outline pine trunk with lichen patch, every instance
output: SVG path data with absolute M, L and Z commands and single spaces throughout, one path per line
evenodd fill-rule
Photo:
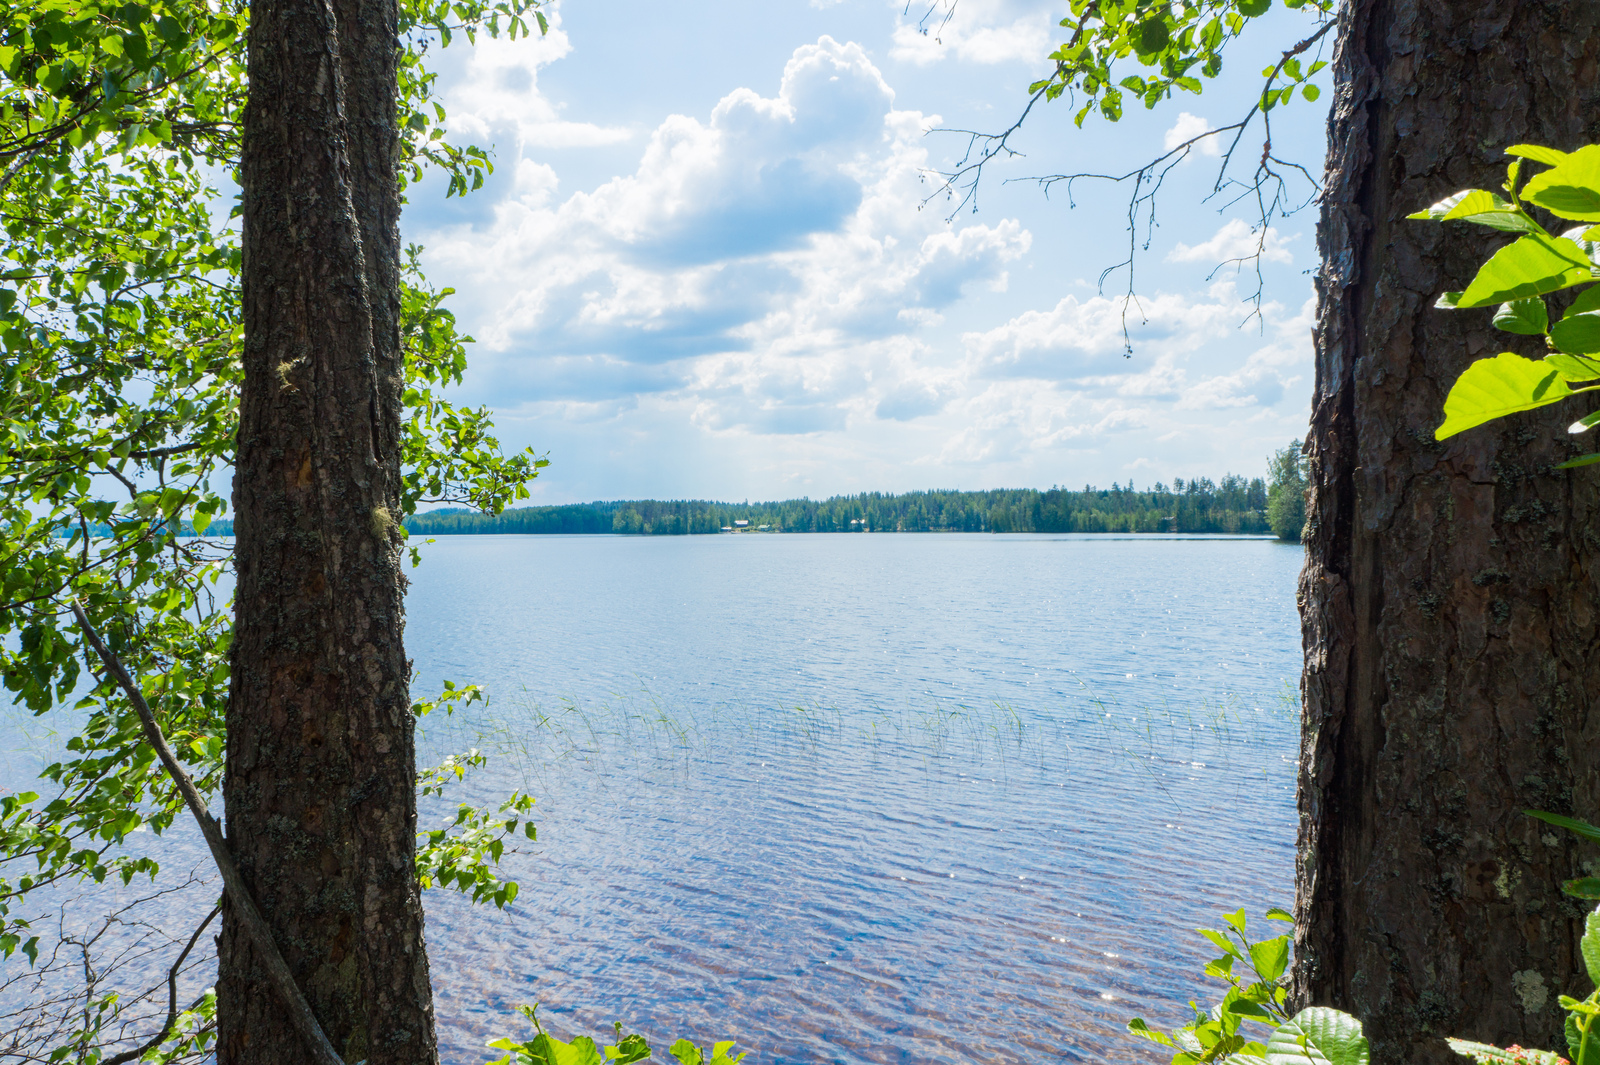
M 396 169 L 396 6 L 392 0 L 255 0 L 248 46 L 250 90 L 242 157 L 244 368 L 235 498 L 238 585 L 224 791 L 228 841 L 293 973 L 337 1051 L 348 1061 L 383 1065 L 434 1065 L 437 1059 L 421 904 L 415 877 L 415 759 L 403 627 L 399 464 L 402 367 L 398 323 L 399 200 Z M 218 983 L 219 1065 L 278 1065 L 307 1058 L 241 926 L 225 907 Z
M 1523 815 L 1527 807 L 1600 819 L 1600 718 L 1589 713 L 1600 686 L 1596 573 L 1600 571 L 1600 473 L 1551 468 L 1577 452 L 1564 427 L 1591 405 L 1578 402 L 1514 416 L 1441 443 L 1432 438 L 1449 384 L 1474 359 L 1508 349 L 1538 358 L 1537 343 L 1491 329 L 1491 312 L 1434 310 L 1440 292 L 1462 289 L 1503 236 L 1475 226 L 1408 221 L 1403 217 L 1466 187 L 1499 189 L 1511 144 L 1532 142 L 1568 150 L 1600 138 L 1600 5 L 1549 0 L 1352 0 L 1340 14 L 1321 247 L 1306 563 L 1299 591 L 1306 650 L 1295 969 L 1300 1001 L 1349 1009 L 1366 1023 L 1374 1062 L 1455 1062 L 1443 1036 L 1564 1050 L 1558 994 L 1584 995 L 1590 987 L 1576 946 L 1585 907 L 1558 890 L 1600 852 Z

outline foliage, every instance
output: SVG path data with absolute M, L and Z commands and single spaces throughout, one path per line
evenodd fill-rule
M 1287 989 L 1285 979 L 1291 945 L 1287 934 L 1254 943 L 1248 939 L 1245 911 L 1225 915 L 1226 930 L 1197 930 L 1224 953 L 1204 967 L 1205 975 L 1225 981 L 1230 986 L 1220 1002 L 1204 1012 L 1191 999 L 1192 1021 L 1169 1033 L 1152 1029 L 1139 1017 L 1127 1023 L 1130 1033 L 1174 1050 L 1172 1065 L 1198 1065 L 1205 1062 L 1228 1062 L 1237 1065 L 1369 1065 L 1369 1048 L 1359 1021 L 1348 1014 L 1326 1007 L 1306 1007 L 1291 1017 L 1286 1012 Z M 1504 1047 L 1453 1038 L 1445 1040 L 1453 1051 L 1482 1065 L 1591 1065 L 1600 1062 L 1600 911 L 1598 907 L 1586 920 L 1579 950 L 1594 990 L 1582 1000 L 1561 994 L 1558 1002 L 1568 1013 L 1565 1028 L 1568 1058 L 1556 1052 L 1512 1046 Z M 1600 827 L 1579 819 L 1530 810 L 1526 814 L 1600 842 Z M 1586 877 L 1562 885 L 1568 894 L 1587 899 L 1600 898 L 1600 878 Z M 1248 1039 L 1242 1030 L 1245 1021 L 1275 1027 L 1265 1041 Z M 1274 908 L 1265 915 L 1272 920 L 1293 922 L 1292 914 Z
M 424 890 L 433 886 L 452 887 L 470 896 L 475 903 L 490 903 L 502 909 L 518 896 L 518 882 L 499 879 L 496 869 L 505 851 L 505 840 L 514 836 L 520 823 L 527 840 L 536 840 L 536 826 L 526 818 L 535 803 L 533 797 L 514 791 L 494 811 L 464 803 L 458 803 L 454 818 L 443 828 L 423 832 L 419 837 L 415 861 L 418 880 Z M 460 781 L 469 769 L 483 766 L 488 760 L 474 748 L 461 756 L 448 756 L 441 764 L 419 773 L 419 793 L 423 796 L 441 796 L 451 780 Z
M 1229 986 L 1219 1003 L 1204 1011 L 1191 999 L 1192 1021 L 1171 1032 L 1160 1032 L 1136 1017 L 1127 1024 L 1130 1033 L 1174 1050 L 1172 1065 L 1197 1065 L 1208 1062 L 1231 1062 L 1237 1065 L 1368 1065 L 1369 1050 L 1359 1022 L 1349 1015 L 1324 1007 L 1311 1007 L 1288 1014 L 1286 976 L 1290 953 L 1288 933 L 1253 942 L 1248 937 L 1245 910 L 1225 915 L 1226 929 L 1199 929 L 1199 933 L 1220 949 L 1223 955 L 1205 965 L 1205 975 L 1225 981 Z M 1294 916 L 1280 909 L 1269 909 L 1265 915 L 1269 920 L 1292 923 Z M 1246 1023 L 1270 1028 L 1261 1039 L 1249 1039 Z
M 544 1030 L 536 1016 L 537 1006 L 518 1005 L 517 1009 L 535 1026 L 536 1036 L 530 1041 L 520 1043 L 504 1036 L 489 1043 L 490 1048 L 505 1050 L 506 1054 L 487 1065 L 630 1065 L 634 1062 L 649 1060 L 653 1052 L 645 1039 L 639 1034 L 624 1035 L 621 1023 L 614 1023 L 616 1044 L 601 1046 L 590 1036 L 579 1036 L 569 1043 L 559 1040 Z M 688 1040 L 680 1038 L 668 1050 L 680 1065 L 739 1065 L 747 1051 L 731 1059 L 727 1054 L 735 1045 L 733 1041 L 717 1042 L 708 1053 Z
M 1296 440 L 1287 447 L 1274 453 L 1269 466 L 1266 513 L 1267 522 L 1271 530 L 1280 540 L 1300 542 L 1305 521 L 1307 483 L 1301 456 L 1301 442 Z
M 1270 0 L 1073 0 L 1070 15 L 1059 24 L 1070 31 L 1069 38 L 1047 57 L 1057 65 L 1050 76 L 1031 85 L 1030 93 L 1043 93 L 1049 101 L 1065 95 L 1084 100 L 1074 119 L 1079 126 L 1095 110 L 1112 122 L 1122 117 L 1124 92 L 1150 110 L 1177 90 L 1200 94 L 1204 86 L 1200 78 L 1213 79 L 1221 73 L 1225 47 L 1243 33 L 1248 23 L 1270 11 Z M 1263 71 L 1265 81 L 1259 103 L 1262 111 L 1290 103 L 1297 92 L 1310 102 L 1318 99 L 1319 89 L 1307 79 L 1328 65 L 1321 61 L 1303 65 L 1295 54 L 1287 54 L 1282 62 Z M 1334 8 L 1333 0 L 1284 0 L 1285 8 L 1309 10 L 1325 19 Z M 1130 58 L 1148 72 L 1118 76 Z M 1282 77 L 1288 85 L 1275 84 Z
M 1570 153 L 1533 145 L 1516 145 L 1506 151 L 1513 159 L 1500 193 L 1476 189 L 1461 191 L 1409 217 L 1421 220 L 1472 222 L 1517 237 L 1496 251 L 1462 291 L 1443 293 L 1436 306 L 1458 310 L 1496 307 L 1491 324 L 1509 334 L 1543 338 L 1545 354 L 1536 360 L 1508 350 L 1474 362 L 1457 378 L 1444 403 L 1445 418 L 1434 434 L 1440 440 L 1506 415 L 1552 404 L 1600 387 L 1600 288 L 1593 283 L 1600 280 L 1600 205 L 1600 145 L 1588 145 Z M 1558 219 L 1582 223 L 1555 236 L 1533 215 L 1534 208 Z M 1600 452 L 1570 459 L 1557 468 L 1570 468 L 1600 462 Z M 1574 422 L 1569 431 L 1583 433 L 1600 421 L 1600 412 Z M 1531 164 L 1549 167 L 1522 184 L 1524 168 Z M 1555 297 L 1563 311 L 1553 318 L 1547 297 Z
M 1131 483 L 1100 490 L 1086 485 L 1081 492 L 1057 487 L 1049 490 L 930 491 L 895 494 L 875 493 L 762 503 L 639 500 L 511 509 L 494 516 L 450 509 L 419 513 L 406 521 L 413 534 L 438 535 L 477 533 L 610 533 L 665 535 L 716 533 L 740 520 L 784 532 L 1124 532 L 1267 533 L 1268 490 L 1264 481 L 1229 474 L 1218 483 L 1203 477 L 1137 491 Z
M 215 792 L 220 780 L 232 615 L 226 592 L 232 545 L 205 534 L 224 513 L 238 421 L 241 341 L 238 231 L 219 206 L 213 176 L 236 169 L 245 85 L 246 4 L 189 1 L 25 0 L 0 10 L 0 452 L 0 679 L 18 703 L 34 713 L 71 712 L 74 731 L 35 791 L 0 797 L 0 955 L 38 957 L 39 941 L 22 906 L 31 894 L 62 881 L 157 876 L 159 862 L 121 847 L 136 830 L 165 831 L 182 805 L 115 684 L 85 654 L 67 607 L 78 599 L 136 678 L 202 794 Z M 544 460 L 500 451 L 487 410 L 457 407 L 441 396 L 465 371 L 465 335 L 418 269 L 419 249 L 410 248 L 405 266 L 401 308 L 405 361 L 404 507 L 443 500 L 495 511 L 522 497 Z M 429 165 L 443 172 L 449 196 L 479 187 L 491 164 L 484 150 L 449 144 L 425 57 L 456 35 L 524 35 L 545 25 L 534 0 L 402 0 L 401 181 L 415 181 Z M 460 809 L 448 829 L 424 834 L 418 875 L 503 906 L 515 893 L 491 868 L 532 801 L 516 794 L 497 810 Z

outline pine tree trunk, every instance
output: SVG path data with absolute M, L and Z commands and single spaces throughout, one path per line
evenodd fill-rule
M 402 373 L 398 324 L 398 193 L 396 167 L 396 8 L 392 0 L 256 0 L 249 38 L 250 95 L 242 159 L 245 369 L 235 489 L 238 585 L 224 791 L 228 840 L 293 972 L 335 1047 L 351 1062 L 415 1065 L 437 1061 L 420 900 L 414 874 L 415 758 L 402 630 L 399 439 Z M 280 1065 L 306 1058 L 243 932 L 226 908 L 220 946 L 218 1059 L 221 1065 Z
M 1306 650 L 1296 973 L 1302 1001 L 1346 1008 L 1366 1021 L 1374 1063 L 1453 1062 L 1444 1035 L 1564 1050 L 1557 996 L 1590 990 L 1575 946 L 1584 909 L 1558 890 L 1595 852 L 1523 815 L 1524 808 L 1600 816 L 1600 720 L 1588 711 L 1600 686 L 1595 575 L 1600 569 L 1600 474 L 1551 468 L 1576 452 L 1563 427 L 1594 405 L 1578 402 L 1519 415 L 1438 444 L 1432 437 L 1449 384 L 1473 359 L 1507 349 L 1538 358 L 1539 343 L 1491 329 L 1491 312 L 1433 310 L 1439 292 L 1462 289 L 1489 252 L 1507 239 L 1475 226 L 1407 221 L 1403 217 L 1465 187 L 1499 189 L 1510 145 L 1530 142 L 1568 149 L 1600 138 L 1597 108 L 1600 5 L 1562 0 L 1350 0 L 1340 17 L 1321 250 L 1306 568 L 1299 587 Z

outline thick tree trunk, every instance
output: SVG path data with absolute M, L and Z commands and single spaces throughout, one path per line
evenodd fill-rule
M 238 585 L 224 793 L 228 840 L 315 1014 L 346 1061 L 411 1065 L 436 1062 L 430 987 L 413 863 L 416 810 L 398 530 L 401 361 L 397 320 L 396 8 L 392 0 L 256 0 L 249 44 L 250 95 L 243 152 L 245 376 L 235 489 Z M 219 1061 L 224 1065 L 279 1065 L 305 1058 L 246 937 L 225 909 L 219 975 Z
M 1538 357 L 1538 344 L 1490 328 L 1490 312 L 1433 310 L 1439 292 L 1462 288 L 1501 237 L 1474 226 L 1406 221 L 1403 216 L 1464 187 L 1499 188 L 1510 144 L 1531 142 L 1569 149 L 1596 139 L 1600 5 L 1559 0 L 1350 0 L 1340 17 L 1321 246 L 1307 564 L 1300 589 L 1306 655 L 1296 976 L 1303 1001 L 1347 1008 L 1365 1020 L 1377 1063 L 1452 1062 L 1444 1035 L 1563 1049 L 1558 994 L 1588 992 L 1576 944 L 1583 908 L 1558 890 L 1594 852 L 1522 815 L 1525 807 L 1600 816 L 1600 719 L 1588 713 L 1600 686 L 1596 574 L 1600 569 L 1600 474 L 1551 468 L 1574 452 L 1563 427 L 1590 403 L 1529 412 L 1438 444 L 1432 437 L 1449 384 L 1472 359 L 1507 349 Z

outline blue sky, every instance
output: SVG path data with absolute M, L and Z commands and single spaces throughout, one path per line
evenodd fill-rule
M 568 0 L 551 8 L 546 38 L 451 48 L 442 55 L 440 87 L 455 138 L 493 147 L 498 168 L 483 191 L 445 202 L 433 181 L 413 190 L 402 227 L 421 245 L 431 281 L 458 289 L 451 304 L 477 341 L 461 399 L 494 407 L 504 444 L 547 452 L 553 463 L 535 485 L 539 504 L 626 497 L 760 499 L 860 491 L 1102 484 L 1264 471 L 1267 454 L 1305 431 L 1311 382 L 1310 311 L 1314 208 L 1273 223 L 1262 317 L 1248 321 L 1255 274 L 1218 265 L 1251 244 L 1252 203 L 1205 202 L 1218 172 L 1215 149 L 1199 151 L 1166 179 L 1148 249 L 1137 255 L 1138 304 L 1127 311 L 1134 355 L 1123 358 L 1123 272 L 1096 283 L 1127 251 L 1127 187 L 1091 182 L 1045 192 L 1025 177 L 1079 171 L 1122 173 L 1160 152 L 1165 144 L 1243 115 L 1265 65 L 1306 32 L 1307 20 L 1287 11 L 1266 19 L 1229 54 L 1224 76 L 1198 96 L 1075 129 L 1065 102 L 1037 108 L 1013 143 L 1024 154 L 993 165 L 974 213 L 931 193 L 967 141 L 938 127 L 998 130 L 1015 120 L 1060 31 L 1065 2 L 962 0 L 943 28 L 944 0 L 707 0 L 690 8 L 636 0 Z M 1274 151 L 1321 174 L 1325 113 L 1299 100 L 1275 116 Z M 1262 143 L 1258 124 L 1242 147 L 1246 174 Z

